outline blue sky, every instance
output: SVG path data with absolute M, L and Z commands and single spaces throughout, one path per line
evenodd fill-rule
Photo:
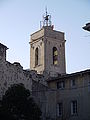
M 40 24 L 39 24 L 42 19 L 42 15 L 43 15 L 45 11 L 45 7 L 47 6 L 48 10 L 52 17 L 52 21 L 55 30 L 61 31 L 65 32 L 66 46 L 66 69 L 67 73 L 70 73 L 85 70 L 90 68 L 90 32 L 83 30 L 82 28 L 86 23 L 90 22 L 90 0 L 0 0 L 0 42 L 4 44 L 9 48 L 7 52 L 7 60 L 11 62 L 11 63 L 16 62 L 14 61 L 20 62 L 24 69 L 28 69 L 30 64 L 30 44 L 29 46 L 30 38 L 30 34 L 40 29 Z

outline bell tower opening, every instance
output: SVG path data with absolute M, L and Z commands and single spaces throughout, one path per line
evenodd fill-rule
M 56 47 L 53 47 L 53 63 L 54 65 L 58 65 L 58 52 Z
M 39 65 L 38 64 L 38 57 L 39 59 L 38 52 L 38 48 L 36 48 L 35 53 L 35 66 Z

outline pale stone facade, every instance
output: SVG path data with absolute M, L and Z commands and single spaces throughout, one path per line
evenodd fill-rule
M 64 33 L 57 31 L 53 30 L 52 26 L 43 26 L 42 29 L 36 32 L 31 35 L 31 39 L 30 46 L 31 44 L 30 51 L 30 69 L 32 70 L 36 70 L 38 73 L 43 74 L 45 72 L 46 72 L 51 76 L 55 77 L 55 75 L 57 76 L 59 74 L 64 74 L 66 73 L 65 58 L 65 42 Z M 58 64 L 56 65 L 53 64 L 53 48 L 55 47 L 57 48 L 58 56 Z M 35 51 L 37 47 L 39 49 L 38 62 L 39 62 L 38 65 L 35 65 Z

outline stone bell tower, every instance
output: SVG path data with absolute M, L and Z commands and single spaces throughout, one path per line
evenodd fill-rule
M 43 20 L 41 23 L 41 27 L 40 30 L 37 31 L 31 35 L 30 48 L 30 68 L 31 70 L 35 70 L 38 72 L 36 73 L 43 74 L 45 72 L 49 74 L 51 76 L 55 76 L 59 74 L 64 74 L 66 73 L 65 56 L 65 42 L 64 33 L 59 31 L 57 31 L 53 29 L 53 25 L 51 23 L 51 17 L 48 13 L 47 15 L 47 11 L 46 9 L 46 14 L 44 15 Z

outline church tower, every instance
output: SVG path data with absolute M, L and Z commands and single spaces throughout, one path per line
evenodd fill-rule
M 35 70 L 38 72 L 36 73 L 42 74 L 46 72 L 47 73 L 51 76 L 55 76 L 59 74 L 64 74 L 66 73 L 65 56 L 65 42 L 64 33 L 59 31 L 54 30 L 52 25 L 51 22 L 51 17 L 48 13 L 47 15 L 47 11 L 46 9 L 46 13 L 43 17 L 43 21 L 41 23 L 41 27 L 39 31 L 37 31 L 31 35 L 30 48 L 30 68 L 31 70 Z

